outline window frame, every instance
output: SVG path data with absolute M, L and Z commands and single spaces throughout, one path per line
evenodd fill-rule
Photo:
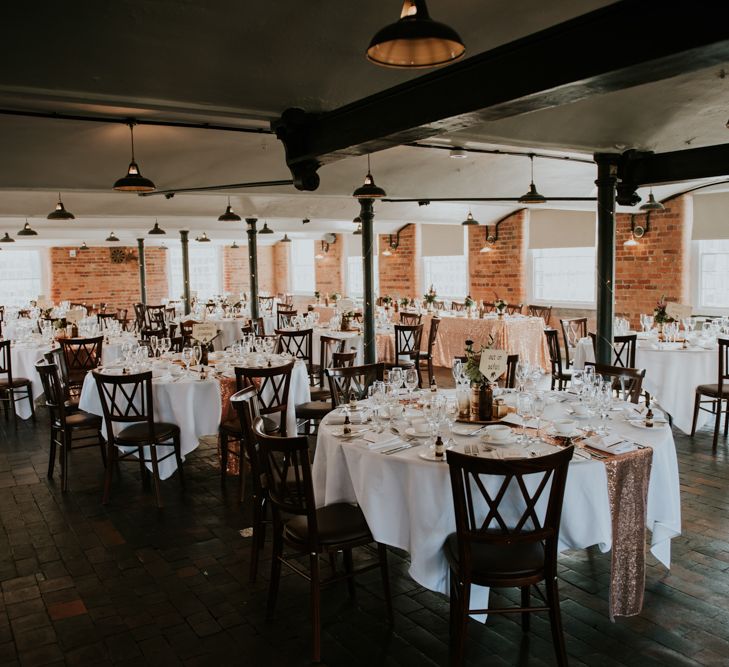
M 173 246 L 168 249 L 167 263 L 168 298 L 172 300 L 177 300 L 181 298 L 184 285 L 182 277 L 181 246 Z M 223 255 L 221 246 L 214 245 L 208 246 L 206 245 L 201 247 L 190 247 L 188 251 L 190 260 L 194 259 L 192 254 L 201 251 L 209 252 L 214 251 L 216 258 L 216 271 L 217 291 L 211 290 L 211 294 L 201 295 L 200 290 L 196 290 L 193 284 L 192 267 L 192 261 L 190 261 L 190 288 L 191 292 L 197 292 L 197 298 L 206 300 L 213 297 L 224 293 L 224 276 Z M 173 294 L 173 286 L 174 282 L 173 275 L 174 263 L 172 255 L 180 253 L 180 294 Z
M 457 260 L 460 265 L 462 261 L 464 270 L 464 290 L 462 294 L 448 294 L 440 291 L 437 285 L 434 285 L 438 300 L 462 301 L 469 293 L 470 288 L 469 277 L 469 259 L 466 253 L 461 255 L 422 256 L 421 260 L 422 274 L 422 292 L 424 293 L 430 288 L 431 282 L 428 277 L 428 272 L 427 265 L 430 260 L 436 259 L 440 260 L 447 259 L 452 262 Z
M 288 252 L 289 282 L 287 292 L 296 296 L 312 296 L 317 289 L 316 274 L 316 262 L 315 258 L 316 250 L 316 244 L 314 239 L 305 238 L 303 239 L 292 239 L 289 245 Z M 311 255 L 312 279 L 311 289 L 297 289 L 297 281 L 293 278 L 296 273 L 297 266 L 302 266 L 304 265 L 294 263 L 295 245 L 304 242 L 311 243 L 312 251 Z
M 3 248 L 3 256 L 8 257 L 5 253 L 10 254 L 16 254 L 22 252 L 35 252 L 38 259 L 38 282 L 39 288 L 38 292 L 29 296 L 27 301 L 19 304 L 14 304 L 4 299 L 0 301 L 4 305 L 11 307 L 27 306 L 31 300 L 36 300 L 39 295 L 43 295 L 50 300 L 49 288 L 50 290 L 49 269 L 49 254 L 47 248 L 29 247 L 25 247 L 9 248 Z
M 726 253 L 704 253 L 701 246 L 705 243 L 707 247 L 718 242 L 727 242 L 729 245 L 729 239 L 698 239 L 691 242 L 691 270 L 690 274 L 691 290 L 691 300 L 693 311 L 700 314 L 709 315 L 724 316 L 729 315 L 729 306 L 703 306 L 701 300 L 701 283 L 703 254 L 724 254 Z M 729 255 L 729 249 L 725 252 Z
M 578 248 L 569 247 L 563 248 L 531 248 L 527 251 L 526 274 L 528 302 L 530 304 L 542 306 L 551 306 L 557 308 L 594 310 L 597 305 L 597 285 L 596 246 L 583 246 Z M 536 297 L 535 281 L 536 275 L 534 264 L 536 253 L 546 250 L 557 250 L 572 251 L 577 250 L 591 249 L 594 254 L 593 297 L 592 301 L 553 300 L 540 298 Z

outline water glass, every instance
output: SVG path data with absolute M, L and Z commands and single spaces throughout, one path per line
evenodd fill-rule
M 522 428 L 521 433 L 518 437 L 518 441 L 521 443 L 525 443 L 528 441 L 526 433 L 526 425 L 532 414 L 532 401 L 531 397 L 528 393 L 521 391 L 517 398 L 517 413 L 522 421 Z

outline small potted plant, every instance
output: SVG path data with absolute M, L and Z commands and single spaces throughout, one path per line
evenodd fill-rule
M 340 327 L 342 332 L 347 332 L 351 330 L 351 322 L 355 315 L 353 311 L 349 311 L 341 314 L 341 325 Z
M 667 304 L 665 295 L 662 295 L 659 300 L 658 300 L 654 309 L 654 321 L 657 327 L 660 338 L 663 334 L 663 330 L 664 324 L 674 322 L 674 318 L 669 316 L 666 311 Z
M 493 345 L 493 337 L 489 335 L 489 341 L 487 345 L 481 347 L 478 351 L 474 350 L 474 340 L 466 340 L 465 354 L 466 358 L 464 373 L 471 383 L 471 421 L 491 421 L 492 415 L 493 391 L 489 382 L 480 370 L 481 354 Z
M 431 285 L 428 291 L 424 295 L 424 300 L 426 307 L 428 311 L 433 311 L 435 302 L 437 299 L 437 294 L 435 290 L 433 285 Z
M 401 309 L 405 309 L 408 307 L 409 303 L 409 299 L 407 297 L 404 297 L 400 298 L 399 303 Z
M 336 304 L 341 298 L 341 294 L 335 292 L 331 294 L 330 295 L 330 299 L 336 306 Z
M 494 306 L 496 311 L 499 318 L 503 317 L 506 311 L 507 306 L 507 302 L 502 299 L 497 297 L 494 301 Z
M 468 294 L 464 299 L 464 306 L 468 312 L 470 318 L 472 316 L 475 306 L 475 302 L 473 298 Z

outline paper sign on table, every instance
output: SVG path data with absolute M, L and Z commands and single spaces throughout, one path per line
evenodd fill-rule
M 507 365 L 507 352 L 502 350 L 484 350 L 481 355 L 479 370 L 489 382 L 494 382 L 505 372 Z
M 195 340 L 206 343 L 213 339 L 217 334 L 217 327 L 215 323 L 194 323 L 192 329 L 192 336 Z
M 691 305 L 682 304 L 674 302 L 666 302 L 666 314 L 670 317 L 679 322 L 683 319 L 691 317 L 693 309 Z
M 85 316 L 83 309 L 77 308 L 67 311 L 64 317 L 68 323 L 76 323 Z

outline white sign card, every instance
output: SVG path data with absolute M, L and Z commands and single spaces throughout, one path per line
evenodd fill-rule
M 215 323 L 194 323 L 192 329 L 192 336 L 195 340 L 206 343 L 213 339 L 217 334 L 217 327 Z
M 71 309 L 66 312 L 65 317 L 67 323 L 77 323 L 81 319 L 83 319 L 84 315 L 84 310 L 79 308 L 74 308 L 76 309 Z
M 693 310 L 691 305 L 682 304 L 674 302 L 666 302 L 666 314 L 675 320 L 680 321 L 691 316 Z
M 494 382 L 506 371 L 507 365 L 507 352 L 503 350 L 484 350 L 481 355 L 479 370 L 489 382 Z

